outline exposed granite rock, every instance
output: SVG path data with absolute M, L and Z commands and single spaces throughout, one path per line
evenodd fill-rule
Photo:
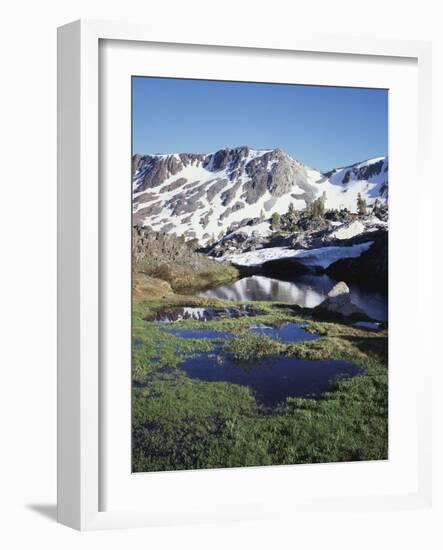
M 204 233 L 210 234 L 210 240 L 222 230 L 226 232 L 238 216 L 233 214 L 250 205 L 256 206 L 260 218 L 273 214 L 275 209 L 283 217 L 291 198 L 295 199 L 293 204 L 298 213 L 324 193 L 328 207 L 329 177 L 335 185 L 351 186 L 360 178 L 372 178 L 387 169 L 387 159 L 368 161 L 323 173 L 307 167 L 280 150 L 256 150 L 246 146 L 226 148 L 211 154 L 184 153 L 164 155 L 133 155 L 133 188 L 138 197 L 134 197 L 134 223 L 160 227 L 174 222 L 176 233 L 194 232 L 202 245 L 206 244 Z M 294 242 L 307 247 L 321 238 L 321 232 L 331 230 L 331 224 L 313 228 L 310 222 L 303 221 L 303 226 L 297 227 L 294 222 L 289 226 L 282 224 L 281 228 L 287 233 L 294 233 Z M 387 174 L 385 185 L 380 179 L 364 194 L 371 208 L 374 197 L 379 197 L 379 218 L 383 215 L 382 209 L 386 206 L 387 192 Z M 340 212 L 327 211 L 325 217 L 326 222 L 345 222 L 342 207 Z M 355 208 L 355 199 L 351 203 L 348 197 L 354 194 L 343 193 L 343 203 L 351 209 Z M 168 210 L 169 218 L 180 217 L 176 222 L 173 218 L 161 222 L 159 212 Z M 140 204 L 146 204 L 147 209 L 136 211 Z M 217 216 L 208 214 L 212 206 Z M 184 169 L 190 166 L 195 167 L 196 171 Z M 307 234 L 301 239 L 299 233 Z M 199 178 L 189 182 L 194 177 Z
M 232 213 L 236 212 L 244 208 L 245 206 L 244 202 L 238 201 L 231 207 L 228 207 L 225 211 L 220 217 L 221 220 L 228 216 Z
M 331 227 L 327 220 L 320 218 L 302 217 L 297 223 L 298 230 L 314 232 L 327 230 Z
M 214 183 L 207 189 L 206 194 L 208 201 L 211 202 L 218 193 L 228 184 L 228 180 L 226 179 L 216 179 Z
M 157 199 L 158 201 L 158 195 L 153 193 L 147 192 L 138 196 L 134 201 L 134 205 L 149 202 Z
M 221 194 L 221 198 L 223 206 L 229 206 L 229 205 L 234 199 L 237 192 L 240 188 L 242 184 L 241 180 L 238 180 L 235 184 Z
M 213 210 L 212 207 L 202 218 L 201 216 L 199 223 L 203 226 L 201 227 L 206 228 L 209 222 L 210 217 L 213 215 Z
M 369 163 L 357 163 L 343 169 L 337 169 L 322 173 L 324 177 L 328 178 L 332 176 L 336 173 L 345 170 L 341 178 L 341 183 L 346 185 L 352 180 L 368 180 L 373 177 L 379 175 L 380 173 L 388 171 L 388 165 L 387 160 L 381 158 L 381 160 Z
M 205 193 L 204 185 L 198 189 L 194 190 L 190 196 L 184 193 L 180 193 L 169 200 L 166 204 L 169 209 L 170 207 L 172 211 L 172 215 L 176 216 L 188 213 L 192 213 L 204 206 L 199 200 Z
M 183 190 L 186 190 L 191 189 L 197 186 L 200 182 L 199 180 L 195 180 L 197 181 L 190 182 L 183 186 Z
M 229 158 L 229 149 L 223 149 L 218 151 L 207 159 L 204 164 L 204 167 L 211 171 L 216 171 L 223 170 L 227 166 Z
M 187 179 L 182 177 L 172 182 L 168 185 L 162 188 L 161 192 L 169 192 L 179 188 L 180 187 L 187 183 Z
M 358 179 L 367 180 L 373 176 L 378 175 L 381 171 L 383 167 L 384 161 L 380 159 L 380 161 L 362 167 L 358 169 L 356 174 Z
M 142 224 L 144 220 L 148 217 L 153 215 L 158 214 L 162 211 L 163 207 L 161 201 L 157 201 L 157 202 L 150 205 L 142 208 L 137 211 L 133 216 L 133 221 L 134 225 Z
M 346 172 L 342 180 L 342 183 L 346 184 L 347 183 L 350 181 L 352 175 L 352 171 L 350 170 Z
M 238 272 L 230 266 L 224 263 L 222 264 L 203 254 L 195 251 L 196 241 L 187 242 L 182 238 L 172 234 L 166 234 L 139 227 L 134 227 L 132 233 L 133 282 L 137 281 L 142 277 L 143 286 L 148 283 L 156 283 L 152 279 L 148 280 L 146 276 L 168 282 L 175 290 L 178 286 L 187 284 L 199 275 L 204 275 L 202 281 L 211 280 L 218 281 L 221 275 L 229 280 L 238 276 Z M 162 285 L 157 292 L 168 293 L 171 288 L 167 285 Z
M 314 309 L 316 309 L 333 313 L 337 313 L 344 316 L 359 315 L 365 316 L 363 311 L 351 301 L 350 290 L 346 283 L 342 281 L 340 281 L 329 291 L 326 299 Z
M 178 155 L 164 155 L 160 156 L 154 155 L 145 155 L 147 156 L 134 155 L 132 161 L 133 177 L 141 179 L 136 191 L 141 191 L 160 186 L 165 180 L 181 171 L 184 167 L 196 162 L 202 162 L 206 155 L 190 154 L 180 154 Z
M 145 173 L 142 186 L 139 188 L 142 190 L 159 186 L 171 175 L 175 175 L 180 169 L 180 164 L 175 157 L 170 157 L 170 158 L 163 160 L 156 158 L 152 159 L 150 169 Z

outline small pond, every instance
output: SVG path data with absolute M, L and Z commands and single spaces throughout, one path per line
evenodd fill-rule
M 284 402 L 287 397 L 318 397 L 323 393 L 332 389 L 333 381 L 340 377 L 351 377 L 363 373 L 359 367 L 347 361 L 337 360 L 322 360 L 318 361 L 302 360 L 284 356 L 271 357 L 258 361 L 238 363 L 228 356 L 210 356 L 206 354 L 200 354 L 184 361 L 179 367 L 191 378 L 209 382 L 227 382 L 250 387 L 261 402 L 268 406 L 274 406 L 279 403 Z
M 276 356 L 243 362 L 236 361 L 230 354 L 223 351 L 222 346 L 216 344 L 214 353 L 200 353 L 183 361 L 178 367 L 191 378 L 211 382 L 227 382 L 250 387 L 262 403 L 268 406 L 273 406 L 289 397 L 316 397 L 331 389 L 333 381 L 338 377 L 351 377 L 361 373 L 361 369 L 348 361 L 334 360 L 323 360 L 319 361 L 303 360 L 285 356 Z M 293 343 L 314 340 L 320 337 L 305 331 L 301 323 L 288 322 L 276 327 L 263 324 L 251 324 L 249 328 L 250 332 L 280 340 L 284 343 Z M 235 338 L 230 332 L 220 332 L 204 327 L 196 329 L 162 328 L 162 332 L 186 339 L 210 339 L 215 341 L 220 339 Z
M 198 295 L 233 301 L 273 301 L 293 304 L 308 308 L 313 308 L 319 305 L 325 298 L 330 289 L 338 282 L 325 274 L 312 275 L 308 274 L 294 276 L 285 280 L 259 275 L 248 276 L 228 284 L 198 292 Z M 362 287 L 352 283 L 348 283 L 351 294 L 351 300 L 371 318 L 376 320 L 383 321 L 387 320 L 388 312 L 387 297 L 379 292 Z
M 355 326 L 359 328 L 364 328 L 368 330 L 376 331 L 380 330 L 380 328 L 381 324 L 377 322 L 365 321 L 360 321 L 353 324 L 353 326 Z
M 164 332 L 185 339 L 224 339 L 234 337 L 231 333 L 202 328 L 203 329 L 171 329 L 160 329 Z
M 186 307 L 176 306 L 163 308 L 152 313 L 143 319 L 147 321 L 152 321 L 158 324 L 167 324 L 179 321 L 185 320 L 210 321 L 219 318 L 229 318 L 252 317 L 261 313 L 250 305 L 239 304 L 235 307 L 221 309 L 197 307 Z
M 278 327 L 275 327 L 261 323 L 249 326 L 249 332 L 260 335 L 267 336 L 285 343 L 292 343 L 315 340 L 320 336 L 305 331 L 301 323 L 287 322 Z M 162 332 L 170 334 L 183 339 L 223 339 L 236 337 L 231 333 L 202 327 L 197 329 L 165 328 L 161 328 Z
M 249 328 L 249 332 L 270 337 L 278 340 L 284 343 L 292 343 L 315 340 L 319 338 L 319 336 L 306 331 L 300 323 L 289 322 L 283 324 L 279 327 L 273 327 L 265 324 L 251 325 Z

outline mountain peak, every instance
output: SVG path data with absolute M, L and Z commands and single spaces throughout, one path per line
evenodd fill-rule
M 270 218 L 273 212 L 285 213 L 291 203 L 298 210 L 303 209 L 317 197 L 326 195 L 326 208 L 346 208 L 355 212 L 358 193 L 366 199 L 369 205 L 377 199 L 386 200 L 388 174 L 387 158 L 377 158 L 323 173 L 306 166 L 280 149 L 257 149 L 243 145 L 236 147 L 227 147 L 211 153 L 179 153 L 133 156 L 133 208 L 135 225 L 147 225 L 158 231 L 175 233 L 189 238 L 196 238 L 203 244 L 219 237 L 235 226 L 239 227 L 255 220 Z

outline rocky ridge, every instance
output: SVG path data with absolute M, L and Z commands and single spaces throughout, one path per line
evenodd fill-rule
M 379 158 L 323 173 L 307 166 L 278 149 L 258 150 L 244 146 L 233 148 L 226 148 L 210 154 L 181 153 L 166 155 L 133 155 L 133 225 L 147 226 L 158 232 L 181 235 L 187 240 L 197 239 L 201 246 L 220 240 L 227 234 L 238 228 L 261 223 L 275 212 L 284 214 L 291 203 L 296 211 L 301 211 L 321 196 L 325 199 L 326 208 L 355 212 L 358 193 L 365 199 L 368 205 L 385 204 L 387 200 L 388 170 L 387 158 Z

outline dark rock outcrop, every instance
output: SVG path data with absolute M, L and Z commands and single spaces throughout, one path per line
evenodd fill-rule
M 357 281 L 360 285 L 386 292 L 388 288 L 388 235 L 387 231 L 381 231 L 376 234 L 371 233 L 371 240 L 375 241 L 367 251 L 362 253 L 359 257 L 342 259 L 337 261 L 330 265 L 326 271 L 332 277 L 336 279 L 345 279 L 350 282 Z

